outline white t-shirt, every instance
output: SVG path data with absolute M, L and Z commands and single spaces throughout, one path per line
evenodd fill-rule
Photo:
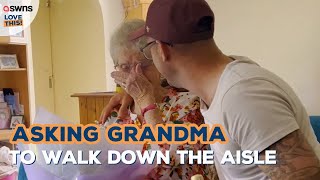
M 261 171 L 257 165 L 232 165 L 228 164 L 222 165 L 220 163 L 226 150 L 230 150 L 235 155 L 237 150 L 257 150 L 261 152 L 276 142 L 292 132 L 298 129 L 302 131 L 309 143 L 313 148 L 320 160 L 320 146 L 316 139 L 315 135 L 310 123 L 309 117 L 304 107 L 292 89 L 279 77 L 268 71 L 246 57 L 232 56 L 235 60 L 227 65 L 219 81 L 214 98 L 211 105 L 207 109 L 204 103 L 201 104 L 202 111 L 206 124 L 212 125 L 215 124 L 221 124 L 224 128 L 229 139 L 229 143 L 224 145 L 219 143 L 212 144 L 211 147 L 214 151 L 215 155 L 215 163 L 220 179 L 224 179 L 233 180 L 237 179 L 250 180 L 268 179 L 268 177 Z

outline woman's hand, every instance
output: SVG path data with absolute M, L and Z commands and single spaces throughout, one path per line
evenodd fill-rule
M 115 82 L 121 86 L 134 100 L 136 105 L 140 106 L 140 111 L 144 108 L 155 103 L 156 103 L 155 97 L 154 94 L 154 88 L 150 81 L 142 74 L 141 64 L 139 64 L 134 68 L 132 69 L 130 73 L 123 72 L 117 71 L 112 73 L 111 75 L 115 80 Z M 149 124 L 154 125 L 163 123 L 163 121 L 158 108 L 155 108 L 157 109 L 147 111 L 144 116 L 145 121 Z
M 141 108 L 144 108 L 151 104 L 155 103 L 154 93 L 153 89 L 154 89 L 152 84 L 149 81 L 144 75 L 141 68 L 141 64 L 137 64 L 135 68 L 134 67 L 130 73 L 117 71 L 116 72 L 112 72 L 111 76 L 115 79 L 115 82 L 121 86 L 135 101 Z
M 131 96 L 124 92 L 120 93 L 118 93 L 111 98 L 109 102 L 105 107 L 102 112 L 99 120 L 100 124 L 104 124 L 108 118 L 111 114 L 114 109 L 120 106 L 118 113 L 118 117 L 116 118 L 121 119 L 126 118 L 128 115 L 128 107 L 133 104 L 133 100 Z

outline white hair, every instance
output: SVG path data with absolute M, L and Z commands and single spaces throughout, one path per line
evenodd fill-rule
M 118 60 L 119 54 L 125 52 L 125 51 L 140 52 L 140 48 L 142 48 L 142 46 L 146 44 L 147 37 L 143 37 L 139 38 L 139 40 L 134 42 L 129 40 L 128 38 L 131 33 L 135 31 L 144 26 L 145 26 L 145 22 L 142 20 L 136 19 L 134 20 L 129 20 L 122 23 L 120 25 L 111 36 L 110 45 L 110 53 L 113 60 L 114 64 L 117 64 Z

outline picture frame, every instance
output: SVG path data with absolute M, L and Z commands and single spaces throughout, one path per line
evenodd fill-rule
M 13 35 L 10 35 L 13 37 L 24 38 L 24 31 L 22 31 Z
M 7 107 L 5 107 L 3 106 L 7 104 L 2 104 L 2 106 L 1 104 L 2 108 L 0 108 L 0 130 L 3 129 L 9 129 L 10 127 L 10 109 Z
M 18 69 L 19 67 L 18 61 L 17 59 L 17 55 L 15 54 L 11 55 L 7 54 L 0 54 L 0 69 Z
M 17 26 L 13 28 L 12 28 L 9 29 L 10 38 L 11 37 L 24 38 L 24 27 L 22 26 Z
M 23 123 L 24 117 L 25 116 L 18 115 L 14 115 L 12 116 L 11 117 L 10 128 L 14 129 L 18 124 L 23 124 L 24 122 Z

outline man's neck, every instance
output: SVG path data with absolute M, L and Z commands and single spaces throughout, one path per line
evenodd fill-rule
M 182 78 L 182 82 L 189 91 L 195 94 L 201 98 L 208 106 L 210 106 L 214 98 L 215 93 L 221 76 L 227 64 L 231 62 L 230 58 L 221 53 L 217 53 L 207 57 L 200 57 L 204 59 L 197 59 L 200 61 L 193 61 L 194 63 L 188 64 L 190 68 L 185 68 L 186 71 L 183 72 Z
M 161 103 L 163 99 L 163 97 L 165 97 L 168 93 L 168 89 L 166 89 L 161 86 L 156 86 L 154 89 L 154 91 L 155 99 L 157 103 Z

